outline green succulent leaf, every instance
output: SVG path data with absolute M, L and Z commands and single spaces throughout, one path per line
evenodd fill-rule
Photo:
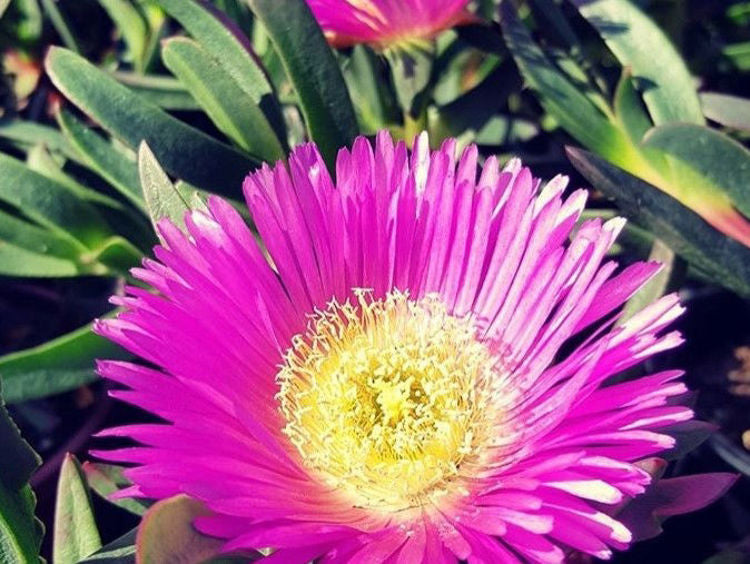
M 720 200 L 728 197 L 734 207 L 747 216 L 750 216 L 750 152 L 742 145 L 721 132 L 700 125 L 675 123 L 658 126 L 649 131 L 643 141 L 643 146 L 652 149 L 657 149 L 666 155 L 667 170 L 663 171 L 672 184 L 685 193 L 688 200 L 693 199 L 690 192 L 694 192 L 696 199 L 701 199 L 695 204 L 704 203 L 710 198 Z
M 143 142 L 139 148 L 138 157 L 138 165 L 142 188 L 145 196 L 148 212 L 157 234 L 161 237 L 157 227 L 159 220 L 166 218 L 179 227 L 184 228 L 184 214 L 191 209 L 191 196 L 190 189 L 181 184 L 182 191 L 178 190 L 178 186 L 171 182 L 147 144 Z
M 95 359 L 100 358 L 123 359 L 128 357 L 121 347 L 93 333 L 91 323 L 74 331 L 35 347 L 11 353 L 0 357 L 0 373 L 7 403 L 14 403 L 52 395 L 79 387 L 96 379 L 94 368 Z
M 9 141 L 17 148 L 26 151 L 39 144 L 44 144 L 49 150 L 61 153 L 66 157 L 77 162 L 81 162 L 81 158 L 77 151 L 69 144 L 67 140 L 58 129 L 33 122 L 15 119 L 0 124 L 0 137 Z
M 130 160 L 90 128 L 82 123 L 69 112 L 62 110 L 57 115 L 58 122 L 63 133 L 70 143 L 79 153 L 90 169 L 106 180 L 113 187 L 140 209 L 145 211 L 145 203 L 140 186 L 136 163 Z
M 246 36 L 227 16 L 204 1 L 184 0 L 158 0 L 160 5 L 185 28 L 209 55 L 225 69 L 253 104 L 260 107 L 282 144 L 286 149 L 286 132 L 280 108 L 276 100 L 272 86 L 265 72 L 259 63 Z
M 166 66 L 187 88 L 219 129 L 246 151 L 267 162 L 274 162 L 285 157 L 284 148 L 262 110 L 240 87 L 231 75 L 206 51 L 196 42 L 188 38 L 178 37 L 165 41 L 162 48 L 162 58 Z
M 112 234 L 111 229 L 91 204 L 82 200 L 65 186 L 30 169 L 19 161 L 4 154 L 0 154 L 0 199 L 21 211 L 26 216 L 40 225 L 63 237 L 67 237 L 90 248 L 96 246 L 104 239 Z
M 2 389 L 0 389 L 0 451 L 3 455 L 3 462 L 0 466 L 0 562 L 27 564 L 36 564 L 40 562 L 39 552 L 44 529 L 41 522 L 34 516 L 36 498 L 28 483 L 30 477 L 41 463 L 41 459 L 21 437 L 18 429 L 10 417 L 2 397 Z
M 79 276 L 87 272 L 74 261 L 42 253 L 36 253 L 18 245 L 0 240 L 0 274 L 9 276 L 28 277 L 53 277 L 58 278 Z
M 106 545 L 96 552 L 80 562 L 80 564 L 135 564 L 135 542 L 137 530 L 132 528 L 132 530 L 110 543 Z
M 613 103 L 616 120 L 623 129 L 634 144 L 640 143 L 647 131 L 652 127 L 652 123 L 643 106 L 640 95 L 635 88 L 630 70 L 626 68 L 623 72 L 616 89 Z
M 245 155 L 171 116 L 155 105 L 144 100 L 81 57 L 65 49 L 53 47 L 48 52 L 45 63 L 48 74 L 53 82 L 70 100 L 112 134 L 134 149 L 144 140 L 148 142 L 164 167 L 171 173 L 200 188 L 226 194 L 236 193 L 248 171 L 258 164 Z
M 700 94 L 700 99 L 705 117 L 722 125 L 731 128 L 744 131 L 750 131 L 750 99 L 725 94 L 710 92 L 705 92 Z
M 395 111 L 396 105 L 392 95 L 382 79 L 383 71 L 381 60 L 375 53 L 366 46 L 358 45 L 353 48 L 351 55 L 345 62 L 343 69 L 343 74 L 350 92 L 361 129 L 368 134 L 374 134 L 395 122 L 398 118 Z
M 603 155 L 614 158 L 622 154 L 628 143 L 624 136 L 578 88 L 554 66 L 542 50 L 535 42 L 509 2 L 503 2 L 501 6 L 501 23 L 505 41 L 526 81 L 540 95 L 542 106 L 572 135 L 589 148 L 594 148 Z
M 333 168 L 338 150 L 352 142 L 358 131 L 356 118 L 344 80 L 336 60 L 305 0 L 245 0 L 262 23 L 270 38 L 296 91 L 310 137 L 316 142 L 329 169 Z
M 31 148 L 27 154 L 26 164 L 32 171 L 37 172 L 64 186 L 79 198 L 90 203 L 121 211 L 125 209 L 122 203 L 108 196 L 81 184 L 75 179 L 64 172 L 63 167 L 64 161 L 55 158 L 43 144 Z
M 109 498 L 110 495 L 131 485 L 131 482 L 123 476 L 124 467 L 109 464 L 84 462 L 82 468 L 86 476 L 88 484 L 93 491 L 104 499 L 136 515 L 144 515 L 150 504 L 139 499 L 129 499 L 131 498 L 113 500 Z
M 420 111 L 422 95 L 431 82 L 434 57 L 433 49 L 428 45 L 426 46 L 414 46 L 409 49 L 395 49 L 386 51 L 386 56 L 390 63 L 392 77 L 399 102 L 404 111 L 409 113 L 413 116 L 418 116 Z
M 675 252 L 714 281 L 746 297 L 750 297 L 750 249 L 713 228 L 694 212 L 660 190 L 591 153 L 578 149 L 567 147 L 568 156 L 575 167 L 592 185 L 617 201 L 619 206 L 627 215 L 648 228 Z
M 142 72 L 146 61 L 146 54 L 149 44 L 149 33 L 148 24 L 142 13 L 138 9 L 130 0 L 98 0 L 100 4 L 106 11 L 115 24 L 115 28 L 121 35 L 126 45 L 135 68 L 138 72 Z
M 180 81 L 172 77 L 164 75 L 144 75 L 132 72 L 122 71 L 110 73 L 117 81 L 134 91 L 140 98 L 167 110 L 197 110 L 201 107 Z
M 72 454 L 68 453 L 65 457 L 61 466 L 57 489 L 55 513 L 53 545 L 53 557 L 55 564 L 76 564 L 81 560 L 98 550 L 102 546 L 94 515 L 92 502 L 89 489 L 85 475 L 78 461 Z
M 666 36 L 653 21 L 630 0 L 570 0 L 597 31 L 610 49 L 624 67 L 629 67 L 651 115 L 652 120 L 657 125 L 672 122 L 690 122 L 698 124 L 705 123 L 693 81 L 684 61 Z
M 55 0 L 41 0 L 41 3 L 51 23 L 67 47 L 75 52 L 80 53 L 81 49 L 79 44 L 75 36 L 67 22 L 63 14 L 58 7 Z

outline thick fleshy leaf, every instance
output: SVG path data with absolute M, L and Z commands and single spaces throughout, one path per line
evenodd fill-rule
M 122 203 L 98 191 L 83 185 L 63 170 L 64 161 L 52 155 L 45 146 L 40 144 L 31 148 L 27 153 L 26 164 L 32 171 L 37 172 L 66 187 L 81 200 L 122 212 L 125 208 Z
M 408 49 L 396 49 L 387 51 L 386 55 L 390 63 L 392 77 L 399 102 L 404 111 L 415 116 L 419 115 L 420 107 L 424 104 L 420 96 L 430 83 L 432 72 L 434 55 L 430 47 L 414 46 Z
M 36 253 L 20 246 L 0 240 L 0 274 L 9 276 L 28 277 L 37 277 L 41 278 L 50 277 L 59 278 L 80 276 L 85 273 L 76 262 L 67 259 L 41 253 Z
M 136 559 L 135 557 L 136 547 L 135 549 L 136 530 L 135 528 L 114 541 L 106 545 L 86 559 L 82 560 L 80 564 L 135 564 Z
M 257 59 L 246 36 L 231 19 L 204 1 L 158 0 L 160 5 L 189 32 L 197 42 L 229 73 L 253 104 L 260 107 L 284 147 L 286 143 L 285 126 L 272 86 Z
M 12 403 L 48 396 L 78 387 L 95 379 L 94 362 L 96 358 L 128 358 L 127 354 L 119 347 L 92 332 L 90 324 L 38 346 L 5 355 L 0 358 L 0 374 L 2 378 L 6 401 Z
M 76 564 L 81 560 L 93 553 L 102 546 L 100 536 L 96 525 L 90 493 L 86 478 L 78 461 L 72 454 L 68 453 L 63 460 L 57 487 L 54 528 L 53 549 L 53 556 L 55 564 Z
M 166 110 L 196 110 L 201 108 L 184 86 L 177 79 L 164 75 L 143 75 L 132 72 L 118 71 L 111 74 L 117 81 L 131 89 L 142 99 L 150 102 Z
M 670 516 L 692 512 L 703 508 L 720 498 L 736 481 L 737 475 L 725 473 L 714 473 L 655 480 L 648 488 L 646 492 L 638 496 L 621 511 L 617 517 L 633 534 L 634 540 L 639 541 L 655 537 L 662 532 L 661 523 Z
M 623 72 L 616 89 L 613 103 L 615 115 L 615 117 L 620 125 L 628 135 L 633 143 L 640 143 L 643 137 L 652 126 L 651 120 L 645 110 L 639 93 L 635 89 L 633 82 L 632 74 L 627 67 Z
M 158 562 L 177 561 L 202 562 L 218 554 L 225 541 L 200 534 L 192 525 L 194 518 L 211 513 L 200 503 L 182 494 L 154 504 L 145 514 L 138 529 L 136 540 L 137 560 L 141 562 Z
M 145 210 L 145 202 L 141 191 L 136 164 L 115 148 L 91 129 L 87 127 L 70 113 L 63 110 L 58 113 L 58 122 L 67 139 L 76 149 L 85 161 L 87 165 L 139 208 Z
M 143 100 L 127 88 L 74 53 L 53 46 L 48 52 L 45 62 L 47 71 L 54 84 L 63 92 L 65 96 L 112 134 L 135 149 L 143 139 L 148 142 L 163 165 L 169 172 L 201 188 L 225 194 L 237 193 L 244 177 L 257 164 L 249 157 L 169 115 L 157 106 Z
M 242 148 L 263 161 L 274 162 L 285 157 L 283 146 L 262 110 L 241 88 L 231 75 L 198 43 L 188 38 L 180 37 L 165 41 L 162 48 L 162 58 L 166 66 L 188 89 L 219 129 Z
M 564 75 L 554 66 L 542 50 L 535 42 L 509 2 L 503 2 L 501 6 L 501 23 L 505 41 L 526 81 L 540 96 L 540 101 L 545 108 L 568 132 L 585 145 L 610 158 L 620 158 L 625 149 L 629 144 L 621 131 L 611 124 L 596 106 Z
M 93 206 L 79 198 L 66 187 L 30 169 L 19 161 L 4 154 L 0 154 L 0 199 L 20 210 L 28 217 L 51 231 L 78 241 L 88 247 L 93 247 L 112 234 L 109 227 Z
M 620 207 L 627 215 L 648 228 L 687 261 L 718 283 L 745 296 L 750 296 L 750 249 L 721 233 L 709 225 L 698 215 L 655 187 L 609 163 L 600 157 L 582 150 L 569 147 L 567 151 L 571 162 L 592 185 L 617 200 Z
M 750 216 L 750 152 L 742 145 L 720 132 L 704 126 L 689 124 L 666 124 L 650 130 L 642 142 L 645 147 L 657 149 L 666 154 L 669 168 L 667 172 L 671 181 L 689 202 L 696 198 L 694 209 L 700 209 L 699 205 L 704 204 L 706 199 L 715 200 L 729 199 L 731 205 L 747 216 Z M 750 234 L 750 222 L 745 228 Z M 745 243 L 750 245 L 750 239 Z
M 316 142 L 329 168 L 333 167 L 338 150 L 352 142 L 357 132 L 357 120 L 339 67 L 305 0 L 245 0 L 263 24 L 283 63 L 285 69 L 296 91 L 310 137 Z
M 86 476 L 90 488 L 101 497 L 130 512 L 137 515 L 141 515 L 145 513 L 150 504 L 139 499 L 126 498 L 122 499 L 110 499 L 110 495 L 122 489 L 131 485 L 131 482 L 124 477 L 122 473 L 125 468 L 123 467 L 109 464 L 84 462 L 82 468 Z
M 656 125 L 672 122 L 690 122 L 700 124 L 704 122 L 703 116 L 692 78 L 682 58 L 659 27 L 630 0 L 571 0 L 581 13 L 597 30 L 609 48 L 624 67 L 629 67 L 638 84 L 653 121 Z
M 35 254 L 43 255 L 66 260 L 76 265 L 76 271 L 86 272 L 84 265 L 79 264 L 81 253 L 85 251 L 79 245 L 68 237 L 63 236 L 6 212 L 0 210 L 0 241 L 11 246 L 22 248 Z M 1 260 L 0 269 L 7 267 Z
M 35 496 L 28 483 L 30 476 L 41 463 L 41 459 L 21 437 L 18 429 L 12 420 L 4 404 L 2 391 L 0 388 L 0 452 L 2 452 L 2 464 L 0 464 L 0 563 L 33 563 L 39 561 L 39 551 L 44 530 L 42 524 L 34 515 L 36 501 Z
M 78 41 L 67 22 L 65 17 L 59 9 L 55 0 L 41 0 L 44 11 L 66 47 L 80 54 L 81 49 Z
M 77 151 L 72 147 L 58 129 L 29 121 L 19 120 L 10 120 L 0 125 L 0 138 L 6 139 L 19 149 L 26 151 L 40 143 L 45 145 L 49 150 L 61 153 L 66 157 L 77 162 L 81 162 L 81 158 Z
M 678 460 L 699 446 L 715 433 L 718 427 L 712 423 L 701 421 L 693 420 L 677 424 L 664 429 L 664 433 L 668 434 L 676 439 L 676 445 L 667 451 L 660 453 L 660 457 L 669 460 Z
M 147 22 L 135 5 L 129 0 L 98 0 L 100 4 L 106 11 L 115 24 L 115 28 L 121 35 L 127 47 L 134 66 L 138 71 L 143 71 L 149 41 L 149 32 Z
M 353 47 L 351 55 L 343 66 L 343 73 L 352 98 L 360 126 L 365 133 L 374 134 L 395 122 L 397 118 L 395 101 L 383 78 L 384 66 L 381 59 L 368 47 L 361 45 Z
M 750 131 L 750 99 L 725 94 L 710 92 L 705 92 L 700 94 L 700 99 L 705 117 L 722 125 L 731 128 L 746 131 Z
M 177 187 L 171 182 L 147 144 L 143 142 L 139 148 L 138 157 L 138 165 L 142 189 L 145 197 L 148 212 L 155 229 L 159 220 L 163 218 L 169 218 L 175 225 L 184 226 L 184 213 L 190 209 L 189 194 L 178 191 Z

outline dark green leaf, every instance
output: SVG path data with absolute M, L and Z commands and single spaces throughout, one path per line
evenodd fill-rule
M 682 58 L 659 27 L 630 0 L 570 0 L 597 30 L 607 45 L 624 67 L 630 67 L 633 76 L 638 84 L 653 121 L 657 125 L 670 122 L 691 122 L 700 124 L 704 122 L 700 105 L 691 76 Z
M 615 93 L 614 100 L 614 110 L 616 119 L 628 135 L 632 142 L 636 144 L 640 143 L 646 133 L 652 126 L 651 120 L 643 107 L 640 96 L 634 87 L 629 69 L 626 69 L 622 74 Z
M 145 210 L 145 203 L 140 186 L 136 163 L 128 159 L 120 152 L 91 129 L 87 127 L 67 111 L 62 110 L 58 114 L 58 122 L 63 132 L 69 141 L 76 149 L 88 166 L 133 203 L 140 209 Z
M 246 0 L 248 4 L 265 28 L 281 59 L 297 94 L 310 136 L 317 144 L 328 167 L 333 168 L 338 149 L 351 143 L 358 132 L 356 117 L 339 67 L 305 0 Z
M 81 560 L 93 553 L 101 547 L 101 541 L 94 517 L 92 502 L 86 478 L 78 461 L 72 454 L 67 453 L 61 466 L 57 490 L 56 500 L 53 551 L 54 564 L 76 564 Z
M 43 144 L 31 148 L 27 154 L 26 164 L 29 168 L 67 188 L 80 199 L 92 203 L 120 211 L 126 210 L 122 203 L 98 191 L 83 185 L 63 171 L 63 161 L 54 157 Z
M 0 357 L 0 376 L 3 380 L 6 401 L 13 403 L 55 394 L 78 387 L 95 379 L 94 364 L 97 358 L 123 359 L 129 357 L 120 347 L 91 331 L 91 324 L 37 346 Z
M 4 154 L 0 154 L 0 199 L 22 211 L 26 216 L 55 233 L 75 239 L 90 247 L 95 246 L 111 234 L 111 230 L 93 206 L 79 198 L 66 187 L 31 170 L 19 161 Z
M 0 274 L 9 276 L 28 277 L 70 277 L 79 276 L 85 272 L 72 260 L 41 253 L 36 253 L 20 246 L 15 245 L 6 241 L 0 240 Z
M 285 157 L 284 148 L 262 110 L 240 87 L 231 75 L 196 42 L 190 39 L 177 37 L 166 41 L 163 45 L 162 56 L 164 63 L 185 85 L 219 129 L 242 148 L 262 160 L 268 162 L 274 162 Z
M 386 52 L 392 72 L 393 81 L 399 102 L 404 111 L 409 113 L 413 116 L 419 116 L 421 95 L 430 83 L 432 72 L 434 54 L 431 49 L 427 49 L 420 46 L 415 46 L 409 49 L 393 49 Z
M 360 45 L 353 47 L 351 55 L 346 61 L 343 67 L 344 76 L 352 97 L 360 126 L 365 133 L 374 134 L 387 127 L 398 119 L 395 101 L 383 78 L 383 65 L 380 58 L 367 47 Z
M 142 500 L 129 498 L 112 500 L 108 497 L 112 494 L 132 484 L 121 474 L 125 468 L 120 466 L 98 463 L 84 462 L 83 466 L 83 470 L 86 475 L 89 485 L 93 491 L 103 498 L 132 513 L 138 515 L 144 514 L 150 504 Z
M 134 529 L 112 542 L 106 545 L 98 551 L 84 560 L 79 564 L 135 564 L 135 550 L 136 529 Z
M 168 110 L 198 110 L 200 106 L 180 82 L 172 77 L 164 75 L 143 75 L 124 71 L 112 72 L 113 77 L 119 82 L 125 85 L 138 94 L 140 98 Z
M 700 97 L 705 117 L 722 125 L 731 128 L 746 131 L 750 131 L 750 100 L 746 98 L 742 98 L 725 94 L 709 92 L 700 93 Z
M 722 133 L 704 126 L 689 124 L 666 124 L 652 129 L 643 140 L 643 145 L 648 148 L 657 149 L 666 154 L 669 168 L 668 175 L 672 185 L 680 187 L 688 201 L 697 199 L 695 209 L 699 203 L 709 203 L 713 200 L 728 196 L 733 206 L 745 215 L 750 217 L 750 152 L 742 145 Z
M 285 127 L 279 106 L 275 98 L 272 86 L 254 54 L 246 36 L 226 15 L 218 11 L 207 2 L 188 0 L 158 0 L 160 5 L 188 31 L 201 45 L 231 76 L 254 104 L 261 108 L 282 144 L 286 143 Z
M 121 34 L 130 54 L 130 59 L 137 71 L 143 72 L 149 36 L 147 22 L 135 5 L 129 0 L 98 0 L 115 24 L 115 29 Z
M 27 150 L 37 144 L 42 143 L 52 151 L 59 152 L 68 158 L 75 161 L 80 162 L 80 156 L 77 152 L 57 129 L 28 121 L 18 120 L 11 120 L 4 123 L 0 124 L 0 137 L 11 141 L 14 145 L 23 150 Z
M 600 157 L 582 150 L 569 147 L 567 151 L 571 162 L 592 185 L 615 199 L 626 214 L 648 228 L 678 254 L 718 283 L 746 297 L 750 297 L 750 249 L 714 229 L 694 212 L 660 190 L 612 165 Z
M 138 159 L 138 165 L 142 187 L 146 202 L 147 210 L 158 235 L 157 223 L 163 218 L 170 219 L 176 226 L 184 227 L 184 215 L 190 208 L 190 193 L 178 191 L 176 187 L 169 179 L 147 144 L 143 142 L 139 148 Z
M 627 142 L 621 132 L 611 124 L 595 105 L 572 83 L 559 71 L 555 68 L 538 45 L 534 41 L 509 2 L 503 2 L 501 6 L 501 22 L 505 40 L 524 78 L 540 96 L 542 104 L 567 131 L 587 147 L 595 149 L 606 156 L 615 158 L 621 155 Z
M 48 52 L 45 64 L 48 74 L 57 87 L 73 102 L 110 132 L 134 149 L 144 140 L 148 142 L 163 165 L 171 173 L 201 188 L 226 194 L 238 193 L 245 175 L 257 164 L 242 153 L 219 142 L 200 131 L 174 118 L 156 106 L 141 99 L 127 88 L 77 55 L 64 49 L 52 47 Z
M 41 463 L 41 459 L 21 437 L 18 429 L 12 420 L 4 404 L 2 390 L 0 390 L 0 452 L 2 452 L 2 464 L 0 464 L 0 562 L 7 563 L 35 564 L 39 562 L 39 551 L 44 530 L 42 524 L 34 515 L 36 500 L 33 492 L 28 484 L 29 478 Z
M 68 25 L 66 19 L 60 11 L 55 0 L 41 0 L 42 5 L 53 26 L 67 47 L 75 52 L 80 53 L 81 49 L 75 36 Z
M 623 311 L 618 320 L 618 324 L 622 324 L 634 315 L 667 293 L 673 276 L 676 271 L 682 271 L 679 262 L 671 248 L 657 238 L 653 244 L 648 260 L 662 263 L 662 269 L 637 292 L 625 305 Z

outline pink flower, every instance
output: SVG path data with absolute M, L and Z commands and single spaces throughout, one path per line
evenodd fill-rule
M 619 307 L 660 268 L 656 263 L 638 263 L 622 269 L 604 258 L 625 221 L 584 221 L 571 237 L 587 198 L 583 189 L 562 197 L 568 179 L 558 176 L 544 186 L 514 159 L 503 168 L 490 156 L 477 177 L 478 149 L 469 146 L 457 162 L 453 139 L 431 154 L 423 134 L 412 153 L 382 132 L 373 148 L 364 137 L 338 156 L 335 186 L 314 144 L 296 148 L 287 166 L 265 167 L 248 177 L 243 190 L 265 248 L 261 248 L 237 212 L 222 199 L 210 198 L 207 210 L 186 214 L 187 236 L 167 220 L 159 223 L 164 245 L 133 274 L 159 294 L 135 286 L 113 301 L 127 310 L 116 319 L 100 321 L 95 329 L 156 367 L 103 360 L 100 374 L 129 388 L 111 394 L 157 415 L 166 422 L 110 429 L 104 435 L 130 437 L 143 446 L 95 453 L 107 459 L 138 465 L 125 473 L 135 485 L 120 494 L 160 499 L 184 493 L 204 503 L 213 514 L 195 521 L 201 531 L 227 540 L 226 550 L 272 547 L 274 562 L 481 562 L 560 562 L 571 549 L 604 558 L 633 541 L 632 531 L 617 519 L 617 511 L 651 485 L 643 461 L 675 445 L 667 429 L 694 416 L 676 400 L 687 391 L 676 370 L 612 385 L 609 378 L 655 354 L 681 344 L 680 334 L 665 329 L 683 310 L 674 294 L 660 299 L 621 325 L 614 325 Z M 692 503 L 672 502 L 657 518 L 704 504 L 720 491 Z
M 472 21 L 473 17 L 466 9 L 469 0 L 411 0 L 406 2 L 402 0 L 306 0 L 331 44 L 339 47 L 362 43 L 366 43 L 382 48 L 429 39 L 441 32 L 456 25 Z

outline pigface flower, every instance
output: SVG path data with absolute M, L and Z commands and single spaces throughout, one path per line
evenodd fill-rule
M 454 140 L 431 154 L 422 135 L 411 154 L 383 132 L 373 147 L 362 137 L 338 156 L 335 185 L 314 145 L 296 148 L 287 166 L 265 167 L 247 177 L 244 190 L 263 248 L 234 209 L 218 197 L 185 216 L 186 234 L 166 220 L 159 224 L 164 245 L 133 274 L 158 293 L 131 286 L 127 295 L 113 300 L 126 309 L 117 319 L 98 322 L 96 330 L 150 363 L 100 362 L 100 374 L 129 388 L 111 394 L 160 416 L 165 423 L 130 425 L 104 434 L 134 438 L 141 446 L 97 453 L 108 459 L 136 465 L 125 473 L 134 485 L 122 494 L 161 499 L 184 493 L 202 502 L 212 513 L 195 521 L 201 531 L 226 540 L 226 550 L 271 547 L 276 562 L 560 562 L 570 550 L 605 558 L 632 542 L 631 530 L 616 517 L 623 504 L 643 493 L 652 479 L 640 462 L 675 445 L 666 428 L 692 418 L 692 411 L 674 400 L 686 391 L 675 370 L 613 384 L 610 377 L 682 341 L 677 333 L 664 330 L 683 310 L 675 296 L 664 297 L 620 325 L 613 324 L 619 306 L 659 269 L 655 263 L 638 263 L 623 269 L 605 258 L 624 220 L 578 222 L 587 195 L 583 190 L 562 197 L 567 180 L 558 176 L 543 186 L 515 159 L 501 169 L 491 156 L 477 175 L 478 149 L 469 146 L 457 162 Z
M 379 48 L 387 48 L 426 40 L 432 38 L 440 32 L 462 23 L 472 21 L 473 17 L 466 9 L 469 0 L 418 0 L 414 1 L 392 0 L 307 0 L 308 4 L 331 44 L 339 47 L 362 43 L 366 43 Z

